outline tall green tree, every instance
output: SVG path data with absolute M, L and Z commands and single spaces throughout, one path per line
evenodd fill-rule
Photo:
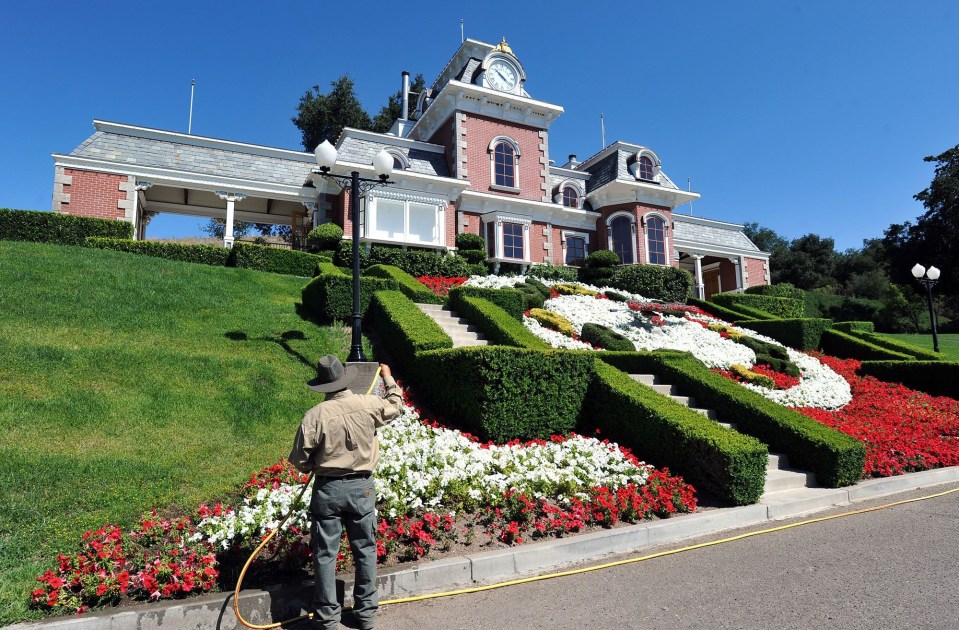
M 312 151 L 326 139 L 334 144 L 345 126 L 371 131 L 372 123 L 370 117 L 363 108 L 355 94 L 353 80 L 345 74 L 335 81 L 331 82 L 331 91 L 324 95 L 316 84 L 301 97 L 297 110 L 297 116 L 290 119 L 302 133 L 302 144 L 305 150 Z
M 387 104 L 382 107 L 380 111 L 372 120 L 372 131 L 382 133 L 389 131 L 395 121 L 400 118 L 402 107 L 402 91 L 398 90 L 397 92 L 389 96 Z M 425 88 L 425 81 L 422 74 L 417 74 L 410 85 L 410 99 L 408 105 L 407 118 L 415 111 L 417 97 Z

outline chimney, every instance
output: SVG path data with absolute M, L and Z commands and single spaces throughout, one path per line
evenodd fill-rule
M 402 73 L 402 108 L 400 120 L 408 120 L 409 98 L 409 72 L 404 70 Z
M 568 159 L 568 163 L 570 167 L 575 167 L 578 163 L 576 154 L 569 154 Z

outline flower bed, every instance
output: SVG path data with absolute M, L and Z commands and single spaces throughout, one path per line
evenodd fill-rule
M 428 276 L 424 275 L 416 278 L 419 282 L 423 284 L 438 296 L 446 296 L 451 288 L 461 285 L 469 279 L 464 276 L 453 277 L 433 276 Z
M 627 450 L 607 440 L 573 434 L 520 443 L 481 443 L 469 435 L 423 418 L 408 402 L 400 416 L 379 431 L 381 456 L 375 479 L 379 516 L 376 556 L 381 564 L 422 559 L 434 551 L 477 542 L 477 531 L 485 543 L 514 544 L 550 536 L 561 536 L 593 526 L 607 526 L 696 509 L 695 491 L 680 478 L 645 465 Z M 37 578 L 42 585 L 31 594 L 35 606 L 58 613 L 83 612 L 93 607 L 116 604 L 125 599 L 143 600 L 180 597 L 216 587 L 219 562 L 241 563 L 289 510 L 293 513 L 257 564 L 301 570 L 310 564 L 307 540 L 309 491 L 296 501 L 306 477 L 282 461 L 255 473 L 239 490 L 239 498 L 232 503 L 199 506 L 193 515 L 163 520 L 154 513 L 145 516 L 131 533 L 110 525 L 84 536 L 84 548 L 74 557 L 60 555 L 57 567 Z M 351 561 L 345 537 L 338 558 L 339 569 L 349 568 Z

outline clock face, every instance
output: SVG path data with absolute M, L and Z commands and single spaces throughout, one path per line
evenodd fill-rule
M 518 74 L 515 68 L 506 61 L 496 60 L 491 63 L 486 71 L 486 79 L 488 86 L 500 91 L 510 91 L 514 90 L 518 82 Z

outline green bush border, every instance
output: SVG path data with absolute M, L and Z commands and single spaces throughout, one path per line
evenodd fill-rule
M 833 328 L 842 332 L 850 333 L 865 332 L 875 332 L 875 326 L 873 322 L 869 321 L 845 321 L 843 322 L 836 322 L 833 324 Z
M 417 362 L 418 354 L 427 350 L 451 349 L 453 345 L 452 339 L 431 317 L 419 309 L 413 301 L 399 290 L 381 290 L 374 293 L 370 307 L 370 320 L 377 331 L 380 341 L 405 373 L 413 376 L 413 380 L 420 384 L 434 379 L 426 378 Z M 438 381 L 446 383 L 445 376 Z
M 324 273 L 316 277 L 303 287 L 301 294 L 303 306 L 321 322 L 350 321 L 353 313 L 353 277 L 341 274 Z M 394 281 L 385 279 L 360 277 L 361 315 L 365 315 L 375 292 L 385 290 L 399 290 Z
M 230 250 L 228 265 L 240 268 L 305 277 L 312 277 L 318 264 L 322 260 L 320 256 L 296 250 L 272 247 L 248 243 L 235 242 Z
M 759 319 L 786 318 L 791 319 L 802 318 L 804 314 L 804 301 L 799 299 L 744 293 L 719 293 L 711 296 L 710 301 L 730 308 L 755 310 L 766 314 L 765 318 L 761 315 L 755 318 Z
M 890 339 L 877 334 L 866 332 L 854 331 L 851 334 L 867 342 L 885 349 L 909 355 L 920 361 L 947 361 L 948 358 L 939 353 L 914 346 L 910 344 L 893 339 Z
M 501 345 L 524 348 L 545 350 L 550 349 L 549 344 L 537 337 L 518 321 L 498 305 L 482 298 L 468 295 L 461 292 L 451 293 L 449 305 L 451 309 L 477 327 L 487 338 L 491 344 Z
M 690 297 L 686 301 L 686 305 L 696 306 L 708 314 L 727 322 L 731 324 L 737 320 L 744 319 L 752 319 L 751 315 L 736 308 L 732 307 L 728 308 L 715 303 Z M 768 318 L 768 313 L 763 316 Z
M 402 292 L 415 302 L 430 304 L 446 304 L 446 299 L 436 294 L 410 274 L 397 267 L 389 265 L 373 265 L 363 271 L 363 276 L 391 279 L 396 282 Z
M 862 361 L 860 373 L 865 376 L 871 376 L 886 382 L 898 383 L 910 388 L 935 396 L 947 396 L 954 399 L 959 399 L 959 363 L 950 361 L 940 361 L 908 360 L 904 361 Z
M 713 372 L 688 353 L 673 351 L 658 351 L 651 353 L 599 353 L 597 358 L 629 372 L 659 374 L 665 381 L 680 387 L 685 394 L 694 397 L 699 405 L 713 409 L 720 418 L 737 425 L 737 431 L 759 438 L 772 449 L 787 454 L 792 465 L 815 472 L 817 483 L 830 488 L 855 484 L 862 476 L 865 458 L 865 446 L 856 439 L 819 423 L 796 411 L 780 405 Z
M 85 241 L 84 245 L 91 248 L 112 250 L 178 261 L 217 266 L 226 266 L 231 250 L 219 246 L 199 244 L 187 244 L 152 241 L 137 241 L 129 239 L 120 239 L 96 237 L 88 237 Z
M 693 284 L 692 276 L 688 271 L 675 267 L 646 264 L 633 264 L 620 266 L 616 268 L 610 281 L 610 286 L 635 294 L 639 294 L 648 299 L 653 299 L 673 303 L 683 303 L 689 295 Z
M 821 348 L 826 354 L 840 358 L 846 359 L 891 361 L 907 361 L 915 358 L 911 355 L 884 348 L 851 334 L 832 329 L 823 332 L 821 339 Z
M 497 305 L 518 321 L 522 321 L 523 314 L 528 308 L 528 303 L 525 294 L 515 289 L 496 289 L 467 286 L 458 286 L 450 289 L 448 296 L 451 304 L 461 295 L 482 298 Z
M 760 320 L 737 320 L 734 324 L 772 338 L 786 346 L 800 350 L 819 350 L 822 334 L 831 327 L 832 321 L 828 319 L 812 318 L 794 318 L 792 319 Z
M 127 221 L 86 217 L 62 213 L 0 208 L 0 240 L 40 242 L 57 244 L 83 246 L 87 237 L 97 237 L 117 239 L 133 239 L 133 224 Z

